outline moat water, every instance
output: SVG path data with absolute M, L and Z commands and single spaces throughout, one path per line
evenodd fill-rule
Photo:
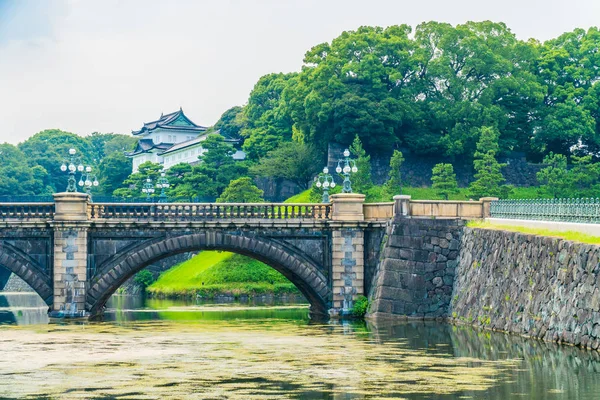
M 360 399 L 383 398 L 430 399 L 598 399 L 600 391 L 600 357 L 598 353 L 497 333 L 481 332 L 471 328 L 420 322 L 381 324 L 349 322 L 310 323 L 307 305 L 289 304 L 232 304 L 220 305 L 114 297 L 104 322 L 48 324 L 45 307 L 36 294 L 0 294 L 0 398 L 61 399 L 189 399 Z

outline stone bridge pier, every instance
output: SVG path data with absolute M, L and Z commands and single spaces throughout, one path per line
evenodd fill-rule
M 46 222 L 52 235 L 51 266 L 48 270 L 48 282 L 53 294 L 47 299 L 52 317 L 92 317 L 102 313 L 106 300 L 129 278 L 150 264 L 184 252 L 208 250 L 230 251 L 249 256 L 270 265 L 294 283 L 311 304 L 311 314 L 327 316 L 338 316 L 349 312 L 358 296 L 365 295 L 378 260 L 380 244 L 392 214 L 392 204 L 364 205 L 364 194 L 333 194 L 331 204 L 204 204 L 106 204 L 90 203 L 87 195 L 79 193 L 59 193 L 54 196 L 54 212 L 51 220 Z

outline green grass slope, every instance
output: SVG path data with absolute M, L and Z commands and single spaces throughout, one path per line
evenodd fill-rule
M 210 298 L 220 294 L 227 294 L 235 296 L 269 293 L 279 294 L 286 293 L 298 293 L 296 287 L 278 272 L 263 263 L 248 257 L 228 252 L 204 251 L 191 259 L 170 269 L 164 273 L 151 285 L 146 290 L 153 295 L 169 297 L 199 295 Z

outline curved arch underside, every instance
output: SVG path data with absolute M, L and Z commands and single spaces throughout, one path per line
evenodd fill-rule
M 46 276 L 37 265 L 37 263 L 26 254 L 13 247 L 8 244 L 0 242 L 0 265 L 4 267 L 16 275 L 24 281 L 44 300 L 46 304 L 51 305 L 53 301 L 53 290 L 48 278 L 46 281 L 44 278 Z
M 215 232 L 208 232 L 163 238 L 142 243 L 124 254 L 118 256 L 106 264 L 91 282 L 87 292 L 86 309 L 93 315 L 98 314 L 103 308 L 108 299 L 125 281 L 151 263 L 176 254 L 192 251 L 207 250 L 220 250 L 229 251 L 249 256 L 262 262 L 274 268 L 296 285 L 310 303 L 312 313 L 326 315 L 332 301 L 332 293 L 328 285 L 327 279 L 319 270 L 313 261 L 275 241 L 266 238 L 252 237 Z

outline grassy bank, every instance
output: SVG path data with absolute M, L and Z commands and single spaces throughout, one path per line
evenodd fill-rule
M 226 252 L 204 251 L 191 259 L 165 272 L 152 284 L 147 289 L 149 294 L 159 297 L 187 297 L 200 296 L 210 298 L 220 295 L 231 295 L 236 297 L 242 295 L 272 294 L 299 293 L 294 285 L 278 272 L 263 263 L 245 256 Z
M 486 229 L 510 231 L 535 235 L 553 237 L 589 244 L 600 245 L 600 237 L 585 234 L 580 232 L 572 231 L 555 231 L 546 229 L 525 227 L 510 225 L 494 225 L 488 222 L 480 221 L 470 221 L 467 225 L 468 227 Z

